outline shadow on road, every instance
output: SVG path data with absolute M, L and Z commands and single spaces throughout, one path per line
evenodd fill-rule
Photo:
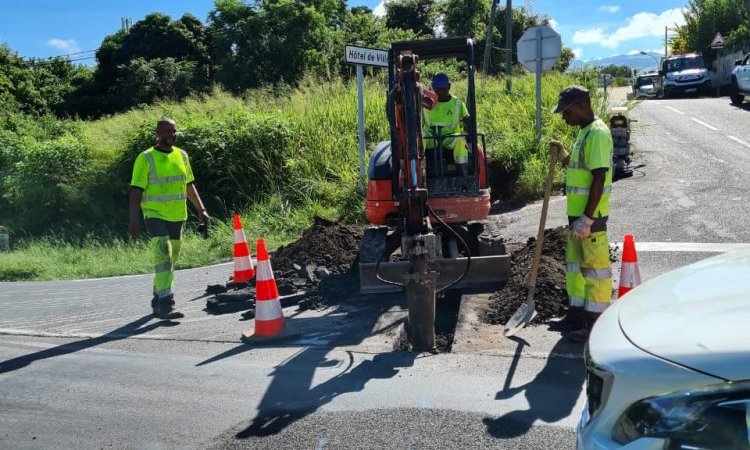
M 236 434 L 236 438 L 243 439 L 277 434 L 293 423 L 313 413 L 319 408 L 335 399 L 339 395 L 363 391 L 367 382 L 376 379 L 386 379 L 394 377 L 399 372 L 399 368 L 412 367 L 418 353 L 410 352 L 398 352 L 378 354 L 371 360 L 366 360 L 351 369 L 353 358 L 349 352 L 348 367 L 332 378 L 314 387 L 310 387 L 316 369 L 335 366 L 342 362 L 326 358 L 328 350 L 317 348 L 307 348 L 283 364 L 275 368 L 272 381 L 259 406 L 259 412 L 248 427 Z
M 100 345 L 109 342 L 128 338 L 134 336 L 144 334 L 160 327 L 179 325 L 179 322 L 167 321 L 160 321 L 144 326 L 148 322 L 154 317 L 149 314 L 101 336 L 65 344 L 37 352 L 17 357 L 0 363 L 0 374 L 17 370 L 27 366 L 34 362 L 76 352 Z
M 512 411 L 496 419 L 484 419 L 488 434 L 498 438 L 513 438 L 523 435 L 530 430 L 536 420 L 541 420 L 548 423 L 559 421 L 570 415 L 577 401 L 584 384 L 585 376 L 585 368 L 582 361 L 552 356 L 569 350 L 569 345 L 561 339 L 552 350 L 546 365 L 533 380 L 522 386 L 509 388 L 510 383 L 508 379 L 513 375 L 513 367 L 517 366 L 516 360 L 520 359 L 524 342 L 520 342 L 509 371 L 504 388 L 496 394 L 496 399 L 501 400 L 508 399 L 523 391 L 529 404 L 529 409 Z
M 399 369 L 413 366 L 418 353 L 410 352 L 398 352 L 379 354 L 356 365 L 351 353 L 347 351 L 348 359 L 341 360 L 328 357 L 329 352 L 335 347 L 361 344 L 366 338 L 376 334 L 381 334 L 400 326 L 404 320 L 395 320 L 383 326 L 378 324 L 381 317 L 395 306 L 406 304 L 403 296 L 390 295 L 367 299 L 360 297 L 356 307 L 351 303 L 340 305 L 323 316 L 312 318 L 292 318 L 286 320 L 290 327 L 302 332 L 302 338 L 295 341 L 284 342 L 277 344 L 287 347 L 300 346 L 300 351 L 274 368 L 271 374 L 273 378 L 258 406 L 258 413 L 247 426 L 236 434 L 236 438 L 243 439 L 273 435 L 281 432 L 291 424 L 311 414 L 340 395 L 362 391 L 367 382 L 376 379 L 389 379 L 399 373 Z M 243 344 L 199 363 L 201 367 L 251 350 L 262 344 Z M 335 370 L 338 374 L 313 387 L 314 378 L 321 368 L 324 374 Z

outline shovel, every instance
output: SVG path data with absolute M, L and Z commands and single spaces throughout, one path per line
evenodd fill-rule
M 557 162 L 556 158 L 550 158 L 549 170 L 545 188 L 544 197 L 541 215 L 535 247 L 535 252 L 528 285 L 527 298 L 526 302 L 520 306 L 509 320 L 505 326 L 504 333 L 505 337 L 510 337 L 514 335 L 523 328 L 537 315 L 534 298 L 539 267 L 542 251 L 546 221 L 550 196 L 554 177 L 555 166 Z

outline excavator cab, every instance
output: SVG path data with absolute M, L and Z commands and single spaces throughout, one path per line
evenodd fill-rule
M 441 129 L 426 129 L 420 125 L 420 130 L 425 136 L 422 141 L 429 150 L 423 150 L 428 202 L 443 221 L 452 224 L 461 224 L 485 219 L 490 210 L 490 193 L 487 176 L 487 164 L 485 156 L 485 136 L 477 132 L 474 73 L 474 50 L 472 40 L 465 37 L 395 42 L 389 52 L 389 93 L 396 87 L 396 60 L 403 55 L 417 55 L 420 61 L 447 59 L 456 59 L 467 62 L 467 73 L 468 93 L 464 100 L 470 117 L 469 130 L 444 136 Z M 367 195 L 365 209 L 367 220 L 374 225 L 387 225 L 390 220 L 399 219 L 398 199 L 404 188 L 403 179 L 400 175 L 401 159 L 392 157 L 391 144 L 397 131 L 391 126 L 391 140 L 378 143 L 372 155 L 369 166 Z M 445 143 L 463 139 L 468 149 L 468 169 L 465 177 L 458 173 L 453 157 L 453 150 Z M 423 97 L 422 107 L 429 107 L 430 103 L 437 101 L 437 97 L 428 92 Z
M 510 272 L 510 260 L 500 239 L 483 224 L 490 211 L 490 190 L 488 182 L 484 135 L 477 132 L 473 41 L 465 37 L 394 42 L 389 50 L 388 99 L 386 110 L 390 128 L 390 140 L 378 143 L 369 161 L 365 213 L 371 225 L 366 231 L 360 247 L 360 291 L 364 293 L 391 292 L 409 288 L 402 281 L 416 272 L 418 258 L 422 274 L 435 274 L 433 294 L 449 287 L 477 291 L 493 291 L 506 281 Z M 458 133 L 443 136 L 440 130 L 424 130 L 422 109 L 438 99 L 419 79 L 418 67 L 421 62 L 439 59 L 455 59 L 466 62 L 467 95 L 464 99 L 470 118 L 467 128 Z M 468 169 L 465 174 L 456 170 L 451 149 L 443 141 L 463 139 L 468 147 Z M 425 143 L 428 138 L 438 142 L 427 150 Z M 417 206 L 404 206 L 413 201 Z M 424 225 L 419 225 L 420 215 Z

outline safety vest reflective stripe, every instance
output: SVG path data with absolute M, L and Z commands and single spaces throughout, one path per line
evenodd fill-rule
M 146 196 L 143 197 L 143 201 L 148 202 L 166 202 L 171 201 L 182 200 L 187 198 L 185 194 L 174 194 L 172 195 L 168 195 Z
M 428 110 L 424 109 L 422 110 L 423 116 L 423 124 L 427 127 L 442 127 L 447 130 L 451 132 L 446 134 L 451 134 L 458 126 L 461 112 L 461 108 L 462 104 L 460 99 L 453 97 L 452 99 L 455 101 L 453 118 L 452 122 L 431 122 L 429 116 Z
M 610 304 L 610 302 L 600 302 L 588 301 L 585 305 L 585 310 L 588 312 L 599 313 L 603 313 L 607 308 Z
M 590 192 L 590 188 L 584 188 L 568 186 L 565 189 L 566 194 L 576 194 L 588 196 Z M 611 186 L 604 186 L 602 193 L 605 194 L 611 194 Z
M 148 183 L 149 185 L 164 184 L 182 181 L 187 179 L 185 175 L 177 175 L 173 176 L 159 177 L 157 174 L 155 161 L 151 152 L 146 152 L 145 155 L 150 167 Z M 185 151 L 180 149 L 181 155 L 186 168 L 188 165 L 188 159 L 187 155 Z
M 606 279 L 612 277 L 612 273 L 611 269 L 599 269 L 581 268 L 581 272 L 584 277 L 590 279 Z
M 569 297 L 569 306 L 576 307 L 583 307 L 586 303 L 585 299 L 580 297 Z
M 154 293 L 159 299 L 166 297 L 173 294 L 172 293 L 171 287 L 170 289 L 166 289 L 158 291 L 155 291 Z
M 566 272 L 571 273 L 580 273 L 581 269 L 580 264 L 572 263 L 566 263 Z
M 279 300 L 270 300 L 268 301 L 256 301 L 256 305 L 255 316 L 256 321 L 265 321 L 278 319 L 283 317 L 282 309 Z
M 587 165 L 586 167 L 585 162 L 582 166 L 579 162 L 571 160 L 570 161 L 568 165 L 568 168 L 573 169 L 577 169 L 588 170 Z

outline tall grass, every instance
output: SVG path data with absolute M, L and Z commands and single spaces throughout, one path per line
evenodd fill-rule
M 182 134 L 176 144 L 190 153 L 198 187 L 216 220 L 211 238 L 205 241 L 188 232 L 182 267 L 191 267 L 230 257 L 232 231 L 224 220 L 237 210 L 242 212 L 249 235 L 266 237 L 272 247 L 289 241 L 312 222 L 313 215 L 351 222 L 363 220 L 363 199 L 358 187 L 356 84 L 338 81 L 321 83 L 310 79 L 297 88 L 255 90 L 239 98 L 217 90 L 206 96 L 177 103 L 160 103 L 91 122 L 77 121 L 44 122 L 29 136 L 18 130 L 0 133 L 19 155 L 0 154 L 0 183 L 17 197 L 0 197 L 11 214 L 0 212 L 0 220 L 11 226 L 14 252 L 0 255 L 0 279 L 58 279 L 150 272 L 151 262 L 145 239 L 129 242 L 124 233 L 127 222 L 127 190 L 133 160 L 138 153 L 153 144 L 153 130 L 159 117 L 174 117 Z M 514 77 L 512 94 L 505 94 L 505 81 L 492 78 L 477 82 L 478 129 L 486 134 L 489 155 L 511 178 L 518 196 L 535 199 L 541 192 L 547 169 L 547 141 L 554 137 L 570 145 L 577 132 L 550 112 L 562 88 L 577 81 L 571 75 L 546 75 L 543 84 L 543 140 L 535 140 L 535 115 L 534 76 Z M 386 85 L 382 74 L 365 81 L 365 134 L 369 149 L 389 136 L 384 111 Z M 52 178 L 34 155 L 43 150 L 64 160 L 77 171 L 75 177 Z M 14 185 L 20 174 L 39 180 L 24 188 Z M 455 81 L 453 92 L 465 99 L 466 81 Z M 46 207 L 30 195 L 46 196 Z

